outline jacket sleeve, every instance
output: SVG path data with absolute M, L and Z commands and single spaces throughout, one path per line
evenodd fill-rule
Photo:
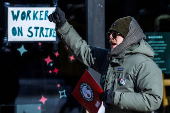
M 58 34 L 60 35 L 62 40 L 66 45 L 74 56 L 83 63 L 87 66 L 91 67 L 92 68 L 98 72 L 101 73 L 101 69 L 104 62 L 104 58 L 106 57 L 107 50 L 105 49 L 100 48 L 96 47 L 94 47 L 87 45 L 86 41 L 82 39 L 72 26 L 67 22 L 61 27 L 61 28 L 57 30 Z
M 135 92 L 115 92 L 114 104 L 119 106 L 122 109 L 127 109 L 132 110 L 145 112 L 148 111 L 152 111 L 157 110 L 160 106 L 162 101 L 163 89 L 162 72 L 153 61 L 145 61 L 138 66 L 136 73 L 136 83 L 137 93 Z

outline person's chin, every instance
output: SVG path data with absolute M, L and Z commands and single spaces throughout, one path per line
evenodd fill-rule
M 118 45 L 113 45 L 115 46 L 111 46 L 111 50 L 112 50 Z

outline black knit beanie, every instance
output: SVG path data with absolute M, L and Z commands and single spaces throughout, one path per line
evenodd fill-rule
M 124 17 L 117 20 L 112 24 L 110 29 L 108 30 L 110 31 L 114 31 L 118 32 L 125 38 L 126 37 L 128 32 L 129 32 L 129 27 L 131 20 L 132 22 L 132 17 L 130 16 L 126 16 L 128 17 Z

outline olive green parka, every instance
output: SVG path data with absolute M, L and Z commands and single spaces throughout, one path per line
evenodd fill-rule
M 152 112 L 160 107 L 162 101 L 163 89 L 162 76 L 162 72 L 152 59 L 154 55 L 154 53 L 152 49 L 147 42 L 142 39 L 137 43 L 132 45 L 115 57 L 108 58 L 108 54 L 110 53 L 110 50 L 97 47 L 93 47 L 88 45 L 85 40 L 83 40 L 71 25 L 67 21 L 61 28 L 57 29 L 58 34 L 60 35 L 62 39 L 69 49 L 74 55 L 74 56 L 87 66 L 92 68 L 101 74 L 101 85 L 104 90 L 111 89 L 115 92 L 114 103 L 109 106 L 110 107 L 105 107 L 105 113 L 125 113 Z M 119 84 L 119 78 L 125 78 L 125 84 L 123 85 Z

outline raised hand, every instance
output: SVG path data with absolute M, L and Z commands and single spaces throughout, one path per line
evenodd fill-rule
M 65 17 L 65 13 L 58 7 L 56 7 L 55 12 L 49 15 L 48 17 L 50 22 L 54 22 L 56 25 L 56 27 L 57 29 L 61 27 L 66 21 Z

